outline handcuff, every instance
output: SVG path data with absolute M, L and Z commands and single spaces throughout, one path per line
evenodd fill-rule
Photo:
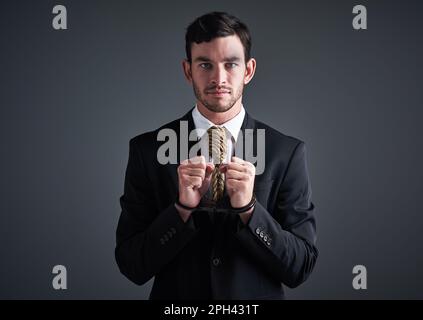
M 249 203 L 245 206 L 239 208 L 235 208 L 231 206 L 230 201 L 216 202 L 211 201 L 203 203 L 202 202 L 196 207 L 189 207 L 182 204 L 179 200 L 179 196 L 177 196 L 176 203 L 177 205 L 186 210 L 192 211 L 194 210 L 198 211 L 215 212 L 227 213 L 238 214 L 244 213 L 248 211 L 256 205 L 257 201 L 255 194 L 253 192 L 252 198 Z M 203 204 L 208 203 L 208 206 Z

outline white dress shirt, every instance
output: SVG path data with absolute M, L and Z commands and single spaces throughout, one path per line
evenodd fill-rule
M 225 128 L 227 140 L 227 149 L 226 162 L 230 162 L 231 158 L 235 153 L 235 146 L 238 135 L 245 117 L 245 110 L 242 104 L 241 110 L 235 117 L 228 121 L 220 125 L 216 125 L 209 120 L 201 114 L 196 105 L 192 112 L 192 115 L 195 127 L 197 131 L 197 136 L 201 137 L 200 143 L 201 149 L 201 154 L 205 156 L 207 162 L 212 160 L 209 158 L 208 145 L 208 136 L 207 131 L 211 126 L 223 127 Z

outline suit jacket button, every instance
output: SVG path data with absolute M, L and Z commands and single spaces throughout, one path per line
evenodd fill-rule
M 213 260 L 213 264 L 215 267 L 219 266 L 221 262 L 219 258 L 214 258 Z
M 173 234 L 176 234 L 176 230 L 173 226 L 170 230 Z
M 269 247 L 271 244 L 269 241 L 265 243 L 268 245 Z
M 167 233 L 170 239 L 173 235 L 173 233 L 171 231 L 168 231 Z
M 163 238 L 160 238 L 160 242 L 163 246 L 165 242 Z
M 268 237 L 266 236 L 264 236 L 263 239 L 266 243 L 268 239 Z
M 265 237 L 264 236 L 264 232 L 262 230 L 259 235 L 260 235 L 261 238 Z
M 261 230 L 258 226 L 255 231 L 257 233 L 255 234 L 260 234 Z
M 167 234 L 164 235 L 164 240 L 167 241 L 169 240 L 169 238 Z

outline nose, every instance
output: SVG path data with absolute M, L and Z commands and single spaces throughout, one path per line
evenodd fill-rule
M 212 84 L 217 85 L 223 85 L 227 83 L 227 76 L 225 68 L 222 66 L 217 66 L 213 71 L 211 80 Z

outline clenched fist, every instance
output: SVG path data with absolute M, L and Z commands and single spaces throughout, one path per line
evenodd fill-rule
M 232 161 L 220 167 L 221 172 L 225 173 L 226 189 L 229 196 L 232 207 L 236 208 L 240 208 L 246 206 L 251 201 L 253 194 L 255 174 L 255 167 L 252 163 L 248 162 L 236 157 L 232 157 Z
M 211 179 L 211 174 L 214 169 L 214 165 L 210 163 L 206 163 L 204 156 L 200 156 L 185 160 L 179 165 L 177 170 L 178 174 L 179 194 L 179 200 L 181 204 L 191 208 L 197 207 L 203 196 L 207 191 L 209 187 Z

